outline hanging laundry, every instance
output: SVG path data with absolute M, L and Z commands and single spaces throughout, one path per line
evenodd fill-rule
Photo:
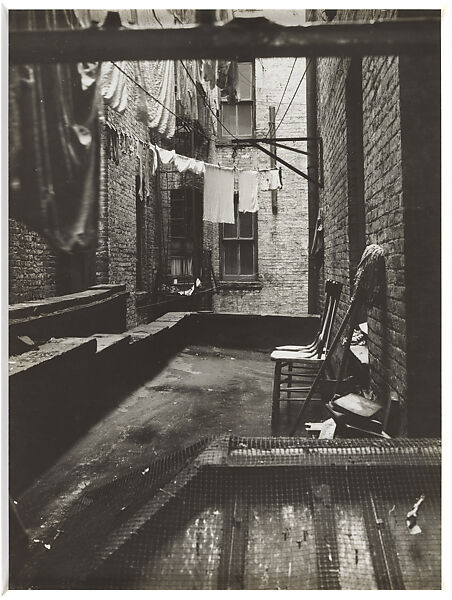
M 218 70 L 217 85 L 222 92 L 222 96 L 226 96 L 228 103 L 234 104 L 238 102 L 238 61 L 232 61 L 220 60 L 218 63 Z
M 207 59 L 203 61 L 203 77 L 205 81 L 209 83 L 210 89 L 214 89 L 216 85 L 217 77 L 217 60 L 212 60 Z
M 159 158 L 162 164 L 165 165 L 171 164 L 174 160 L 176 154 L 175 150 L 171 150 L 171 151 L 163 149 L 158 146 L 156 146 Z
M 158 156 L 157 149 L 151 146 L 150 147 L 150 174 L 154 176 L 156 172 L 158 167 Z
M 98 191 L 99 179 L 97 171 L 99 146 L 98 125 L 98 81 L 90 81 L 94 75 L 93 70 L 86 80 L 76 64 L 58 63 L 54 64 L 17 65 L 11 68 L 10 79 L 10 113 L 14 114 L 17 133 L 10 141 L 12 148 L 10 156 L 10 215 L 46 237 L 53 247 L 61 251 L 74 253 L 95 247 L 98 227 Z M 10 24 L 13 29 L 36 29 L 37 11 L 12 11 Z M 55 27 L 47 28 L 61 28 L 64 23 L 55 23 Z M 54 11 L 54 16 L 58 17 L 59 11 Z
M 258 212 L 258 171 L 240 171 L 238 179 L 239 203 L 239 211 L 244 212 Z
M 125 111 L 128 101 L 128 92 L 127 77 L 120 69 L 126 70 L 127 66 L 127 61 L 118 61 L 119 70 L 112 62 L 105 62 L 101 64 L 100 71 L 100 80 L 99 84 L 100 92 L 107 104 L 121 114 Z
M 260 171 L 260 187 L 261 191 L 278 190 L 282 188 L 281 175 L 279 169 L 268 169 Z
M 173 162 L 175 167 L 178 171 L 178 172 L 182 173 L 188 170 L 192 170 L 192 169 L 194 165 L 195 159 L 176 154 Z
M 85 62 L 77 64 L 77 68 L 81 78 L 81 82 L 82 90 L 85 91 L 94 84 L 97 78 L 99 65 L 98 63 Z
M 186 171 L 190 171 L 194 173 L 199 175 L 205 173 L 205 165 L 203 161 L 199 161 L 195 159 L 176 154 L 173 162 L 176 169 L 181 173 Z
M 194 174 L 200 175 L 204 174 L 206 170 L 205 163 L 202 161 L 198 160 L 194 160 L 194 161 L 193 165 L 191 169 Z
M 235 220 L 234 215 L 234 170 L 231 168 L 224 168 L 206 163 L 205 166 L 206 171 L 204 177 L 204 211 L 203 220 L 218 223 L 229 223 L 234 224 Z

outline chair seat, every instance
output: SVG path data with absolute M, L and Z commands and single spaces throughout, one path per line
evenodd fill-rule
M 346 412 L 364 418 L 373 418 L 382 408 L 382 406 L 376 402 L 354 393 L 351 393 L 336 399 L 332 402 L 332 406 L 336 409 L 338 409 L 342 412 Z
M 279 346 L 275 348 L 275 350 L 280 351 L 301 352 L 305 352 L 310 353 L 314 351 L 306 346 L 286 345 L 283 345 L 285 346 Z
M 321 364 L 324 360 L 318 358 L 306 356 L 304 353 L 291 351 L 274 350 L 271 354 L 271 359 L 275 361 L 289 361 L 291 362 L 311 364 L 312 365 Z

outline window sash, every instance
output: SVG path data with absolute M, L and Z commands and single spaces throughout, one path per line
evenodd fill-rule
M 238 210 L 238 196 L 236 193 L 234 206 L 235 220 L 235 224 L 223 224 L 220 228 L 221 268 L 221 275 L 223 280 L 255 280 L 258 274 L 257 255 L 257 215 L 254 213 L 240 213 Z M 250 220 L 251 228 L 251 236 L 241 236 L 243 220 Z
M 243 61 L 238 63 L 239 71 L 238 86 L 238 92 L 246 91 L 246 80 L 251 74 L 250 86 L 249 84 L 250 96 L 239 97 L 239 101 L 235 104 L 228 104 L 225 98 L 220 97 L 221 117 L 221 121 L 224 125 L 219 125 L 219 137 L 225 139 L 231 139 L 231 134 L 236 137 L 249 137 L 254 135 L 255 129 L 255 86 L 254 63 L 250 61 Z M 226 119 L 226 110 L 230 113 Z M 241 65 L 249 65 L 249 67 L 241 67 Z M 242 125 L 242 130 L 240 133 L 240 125 Z M 244 128 L 244 124 L 250 126 Z

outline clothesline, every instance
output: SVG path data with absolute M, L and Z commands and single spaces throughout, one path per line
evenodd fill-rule
M 107 155 L 119 164 L 121 151 L 136 155 L 139 165 L 139 177 L 137 181 L 137 192 L 143 201 L 150 196 L 150 178 L 155 175 L 159 167 L 173 165 L 180 174 L 188 171 L 204 176 L 203 203 L 203 220 L 215 223 L 225 223 L 234 224 L 236 219 L 234 200 L 235 179 L 237 174 L 239 203 L 237 208 L 241 212 L 247 212 L 254 213 L 258 211 L 258 188 L 262 191 L 278 190 L 282 188 L 281 175 L 281 169 L 274 168 L 246 169 L 239 169 L 235 166 L 229 167 L 214 164 L 176 153 L 175 149 L 169 150 L 161 148 L 156 144 L 144 140 L 134 134 L 129 134 L 117 127 L 107 118 L 104 125 L 110 132 L 107 136 Z
M 267 173 L 273 171 L 278 171 L 278 169 L 272 168 L 239 169 L 237 166 L 230 167 L 222 165 L 219 163 L 215 164 L 178 154 L 175 150 L 168 150 L 160 148 L 158 145 L 142 139 L 134 134 L 130 134 L 119 128 L 115 125 L 107 118 L 105 122 L 105 126 L 111 129 L 124 139 L 131 138 L 135 144 L 135 150 L 138 151 L 138 143 L 156 152 L 162 164 L 167 165 L 174 164 L 179 172 L 191 171 L 197 174 L 205 174 L 205 166 L 216 167 L 222 169 L 232 169 L 235 173 L 248 172 L 252 172 Z

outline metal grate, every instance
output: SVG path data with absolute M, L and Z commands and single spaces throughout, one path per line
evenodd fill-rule
M 66 524 L 57 546 L 46 555 L 46 564 L 36 564 L 35 587 L 61 587 L 107 589 L 440 589 L 440 443 L 436 440 L 312 440 L 297 438 L 256 438 L 224 437 L 192 447 L 188 461 L 171 456 L 146 473 L 138 472 L 92 492 L 87 492 Z M 102 525 L 94 523 L 96 514 Z

